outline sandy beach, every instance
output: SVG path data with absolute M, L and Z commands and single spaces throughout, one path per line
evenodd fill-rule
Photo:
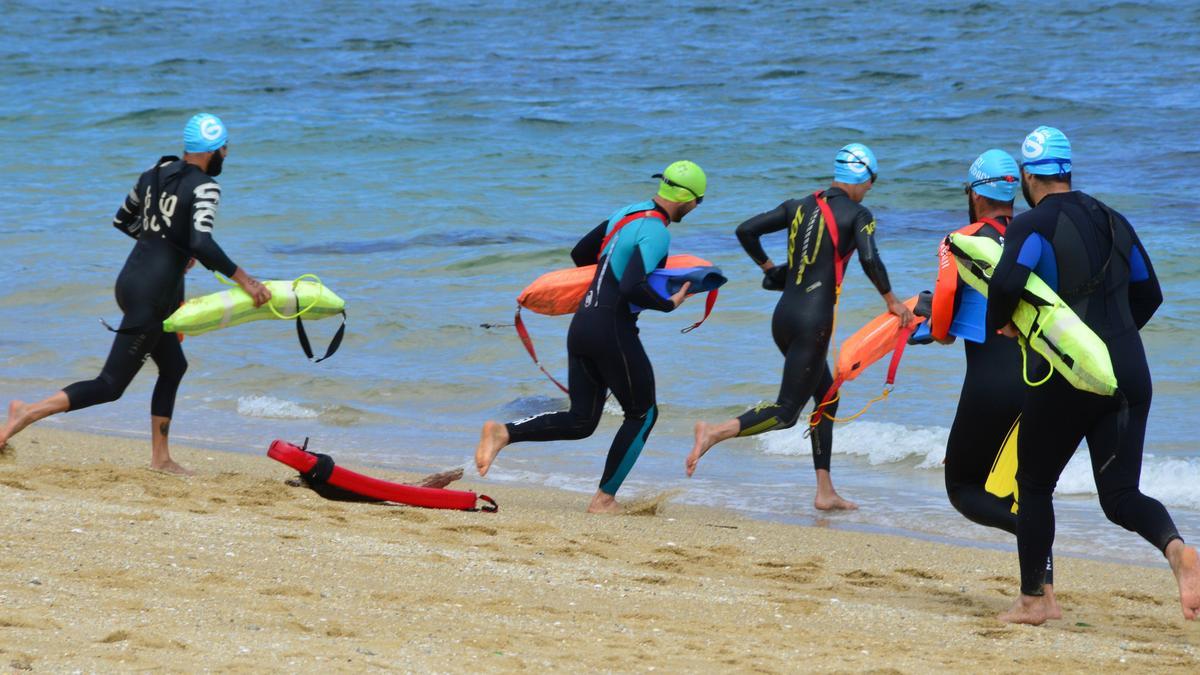
M 466 481 L 459 486 L 489 493 L 502 504 L 499 514 L 435 511 L 388 505 L 333 503 L 284 482 L 295 473 L 263 456 L 176 447 L 176 457 L 200 475 L 184 479 L 148 471 L 148 442 L 34 428 L 19 436 L 0 463 L 0 667 L 17 671 L 119 670 L 352 671 L 381 668 L 428 671 L 605 670 L 613 671 L 1028 672 L 1084 672 L 1120 668 L 1159 672 L 1196 672 L 1200 665 L 1200 626 L 1183 621 L 1169 571 L 1060 556 L 1055 579 L 1066 617 L 1042 627 L 1008 626 L 992 618 L 1010 603 L 1017 587 L 1015 554 L 887 536 L 749 520 L 729 512 L 670 504 L 644 507 L 642 515 L 600 517 L 583 514 L 586 495 Z

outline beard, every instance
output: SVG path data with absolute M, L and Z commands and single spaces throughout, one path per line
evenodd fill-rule
M 1028 179 L 1021 181 L 1021 187 L 1023 196 L 1026 201 L 1028 205 L 1031 209 L 1036 207 L 1030 191 L 1028 183 Z
M 970 194 L 967 195 L 968 207 L 969 219 L 969 223 L 973 223 L 977 222 L 977 213 L 974 202 Z
M 217 177 L 222 173 L 224 157 L 219 149 L 211 157 L 205 171 L 210 177 Z

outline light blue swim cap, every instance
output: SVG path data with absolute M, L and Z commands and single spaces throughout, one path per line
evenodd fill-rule
M 1039 126 L 1026 137 L 1022 145 L 1022 166 L 1029 174 L 1052 176 L 1061 175 L 1071 172 L 1071 147 L 1068 138 L 1057 128 L 1046 126 Z
M 986 198 L 1005 202 L 1013 200 L 1019 185 L 1019 171 L 1016 161 L 1007 153 L 998 149 L 990 149 L 979 156 L 969 168 L 967 188 Z
M 878 178 L 878 165 L 875 155 L 866 145 L 859 143 L 851 143 L 841 148 L 835 156 L 834 180 L 840 182 L 848 184 L 859 184 Z
M 191 153 L 211 152 L 219 149 L 226 144 L 228 136 L 226 127 L 217 116 L 207 113 L 200 113 L 193 116 L 185 125 L 184 134 L 185 151 Z

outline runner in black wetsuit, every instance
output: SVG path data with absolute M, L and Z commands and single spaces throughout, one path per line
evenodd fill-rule
M 1119 395 L 1106 397 L 1078 390 L 1055 372 L 1044 385 L 1028 388 L 1018 438 L 1018 481 L 1020 505 L 1017 532 L 1021 574 L 1021 594 L 1011 609 L 1000 616 L 1003 621 L 1039 624 L 1051 616 L 1043 590 L 1046 557 L 1054 539 L 1052 495 L 1059 476 L 1081 441 L 1086 437 L 1101 505 L 1109 520 L 1139 534 L 1165 554 L 1178 581 L 1184 617 L 1195 619 L 1200 611 L 1200 561 L 1194 548 L 1185 545 L 1165 507 L 1139 490 L 1144 435 L 1151 401 L 1151 379 L 1139 332 L 1162 302 L 1162 294 L 1149 257 L 1127 219 L 1087 194 L 1071 190 L 1071 154 L 1068 139 L 1057 129 L 1041 126 L 1028 136 L 1023 144 L 1022 185 L 1031 210 L 1015 218 L 1007 232 L 1004 251 L 989 284 L 988 328 L 1015 335 L 1010 321 L 1031 271 L 1044 280 L 1106 344 L 1117 376 Z
M 777 402 L 757 406 L 737 418 L 718 425 L 697 422 L 695 429 L 695 444 L 686 462 L 686 472 L 691 477 L 700 458 L 715 444 L 734 436 L 747 436 L 794 426 L 809 399 L 821 400 L 833 382 L 826 358 L 833 326 L 837 290 L 841 280 L 841 271 L 856 250 L 863 269 L 885 301 L 889 310 L 899 316 L 906 327 L 914 318 L 909 309 L 894 296 L 874 242 L 875 219 L 860 203 L 876 180 L 878 165 L 872 152 L 863 144 L 846 145 L 836 153 L 833 187 L 817 195 L 788 201 L 739 225 L 736 235 L 752 259 L 765 271 L 764 287 L 783 291 L 772 318 L 772 334 L 786 361 Z M 853 509 L 857 506 L 836 494 L 829 472 L 833 421 L 824 417 L 810 437 L 818 485 L 814 505 L 819 509 Z M 788 265 L 774 266 L 758 241 L 762 235 L 788 229 Z M 829 224 L 819 205 L 819 199 L 825 199 L 836 224 L 836 258 Z M 836 413 L 836 404 L 825 407 L 830 417 Z
M 669 299 L 659 296 L 649 285 L 646 275 L 665 264 L 670 240 L 667 223 L 679 221 L 702 201 L 707 181 L 699 166 L 684 160 L 670 165 L 662 175 L 658 195 L 652 200 L 623 207 L 582 238 L 571 253 L 575 266 L 599 264 L 591 285 L 572 320 L 568 335 L 570 411 L 546 413 L 504 425 L 488 420 L 483 427 L 475 458 L 480 475 L 485 475 L 500 449 L 511 443 L 525 441 L 576 440 L 591 436 L 599 422 L 608 390 L 612 391 L 624 411 L 624 420 L 611 445 L 601 483 L 588 508 L 590 512 L 619 512 L 615 495 L 640 453 L 657 417 L 653 369 L 638 337 L 637 316 L 629 305 L 669 312 L 685 300 L 688 283 Z
M 930 329 L 928 338 L 913 341 L 953 343 L 956 337 L 963 337 L 966 370 L 954 420 L 948 438 L 944 463 L 946 492 L 953 507 L 972 522 L 1016 534 L 1017 521 L 1012 491 L 1001 498 L 985 489 L 993 465 L 1020 413 L 1025 399 L 1025 386 L 1021 376 L 1021 354 L 1016 342 L 985 329 L 985 298 L 958 278 L 957 267 L 945 242 L 939 249 L 938 287 L 932 302 L 932 315 L 918 303 L 917 313 L 930 319 L 918 332 Z M 1019 182 L 1019 169 L 1012 157 L 1002 150 L 994 149 L 981 154 L 969 168 L 966 188 L 970 225 L 958 231 L 970 236 L 985 236 L 1001 243 L 1013 213 L 1013 202 Z M 1052 563 L 1047 559 L 1046 593 L 1055 615 L 1062 616 L 1053 594 Z
M 213 178 L 219 174 L 228 151 L 226 129 L 218 117 L 203 113 L 194 116 L 185 127 L 185 158 L 163 157 L 153 168 L 143 173 L 115 217 L 112 225 L 137 241 L 116 281 L 115 297 L 124 315 L 103 370 L 96 379 L 74 383 L 41 402 L 28 405 L 16 400 L 10 404 L 8 422 L 0 432 L 0 447 L 29 424 L 53 414 L 118 400 L 148 356 L 160 370 L 151 403 L 152 439 L 152 468 L 178 473 L 188 472 L 171 459 L 167 440 L 177 389 L 188 365 L 177 337 L 163 334 L 162 323 L 183 300 L 183 276 L 194 260 L 233 279 L 260 305 L 270 299 L 270 291 L 231 262 L 211 236 L 221 190 Z

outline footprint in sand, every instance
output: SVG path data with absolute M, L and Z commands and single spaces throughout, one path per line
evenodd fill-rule
M 915 568 L 904 567 L 895 569 L 894 572 L 919 579 L 928 580 L 943 580 L 944 576 L 931 572 Z

